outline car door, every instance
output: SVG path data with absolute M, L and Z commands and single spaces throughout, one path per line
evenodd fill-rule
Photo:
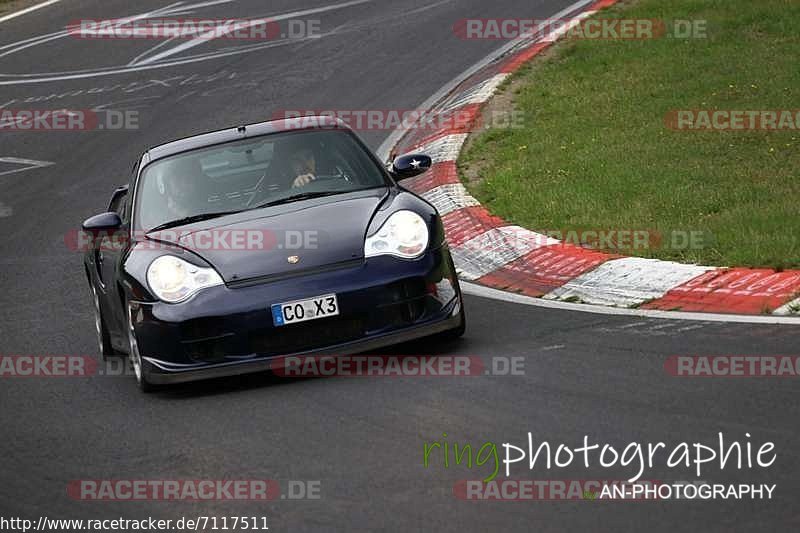
M 100 241 L 96 243 L 95 258 L 104 306 L 107 311 L 107 325 L 115 345 L 125 340 L 125 317 L 116 282 L 121 259 L 126 249 L 129 238 L 128 231 L 129 225 L 128 221 L 129 217 L 127 208 L 128 198 L 128 190 L 127 186 L 116 190 L 110 202 L 108 211 L 117 213 L 123 221 L 123 226 L 117 234 L 109 235 L 102 235 Z

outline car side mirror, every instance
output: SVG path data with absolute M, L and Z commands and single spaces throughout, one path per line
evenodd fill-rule
M 95 234 L 102 232 L 114 232 L 121 228 L 122 224 L 122 221 L 119 215 L 115 212 L 106 212 L 91 217 L 83 222 L 82 227 L 83 230 L 90 233 Z
M 430 170 L 432 164 L 432 160 L 429 156 L 422 154 L 408 154 L 396 158 L 393 163 L 391 168 L 391 172 L 396 179 L 400 180 L 416 176 Z

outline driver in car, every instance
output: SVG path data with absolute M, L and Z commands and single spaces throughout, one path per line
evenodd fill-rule
M 316 167 L 316 160 L 313 151 L 308 148 L 302 147 L 293 151 L 289 157 L 289 167 L 294 176 L 291 187 L 296 188 L 305 186 L 315 179 Z
M 198 202 L 197 185 L 201 182 L 202 168 L 198 158 L 187 158 L 175 161 L 168 176 L 162 176 L 162 182 L 159 186 L 166 198 L 166 211 L 164 215 L 166 220 L 177 220 L 197 213 L 203 206 Z

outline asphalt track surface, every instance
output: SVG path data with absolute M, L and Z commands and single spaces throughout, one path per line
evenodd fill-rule
M 554 310 L 467 296 L 468 330 L 463 341 L 451 343 L 417 342 L 393 348 L 386 353 L 524 358 L 524 375 L 437 378 L 287 379 L 263 374 L 187 385 L 152 395 L 139 394 L 133 378 L 0 379 L 0 516 L 30 518 L 179 518 L 183 516 L 266 516 L 271 531 L 636 531 L 789 531 L 799 527 L 798 379 L 685 379 L 668 376 L 662 367 L 667 356 L 682 354 L 796 355 L 800 327 L 661 320 Z M 214 43 L 149 60 L 170 46 L 145 54 L 156 42 L 86 41 L 66 37 L 0 55 L 0 104 L 13 109 L 95 108 L 136 109 L 141 114 L 138 131 L 2 133 L 0 157 L 53 163 L 14 173 L 25 165 L 0 161 L 0 354 L 93 354 L 96 350 L 90 300 L 82 272 L 80 255 L 64 247 L 64 234 L 104 207 L 114 186 L 126 182 L 134 159 L 148 146 L 190 134 L 264 119 L 284 109 L 411 109 L 502 43 L 458 40 L 451 31 L 453 22 L 464 17 L 548 17 L 566 7 L 567 1 L 400 1 L 350 5 L 306 16 L 320 20 L 325 36 L 190 62 L 183 60 L 240 43 Z M 565 502 L 465 502 L 452 495 L 456 480 L 483 478 L 486 469 L 445 468 L 435 458 L 430 468 L 422 468 L 423 444 L 447 438 L 462 443 L 525 443 L 529 430 L 537 441 L 578 445 L 584 436 L 621 447 L 630 442 L 714 442 L 719 431 L 732 440 L 774 441 L 779 458 L 770 469 L 708 468 L 700 478 L 713 483 L 777 483 L 773 501 Z M 320 500 L 257 502 L 79 502 L 67 496 L 66 485 L 76 479 L 255 479 L 293 480 L 320 481 Z M 0 26 L 0 46 L 61 30 L 72 19 L 116 18 L 161 8 L 169 1 L 65 1 Z M 333 5 L 329 2 L 240 0 L 199 8 L 194 15 L 213 18 L 265 16 Z M 582 468 L 515 470 L 517 479 L 626 479 L 631 469 Z M 656 466 L 645 477 L 664 481 L 695 480 L 693 471 Z M 385 138 L 386 131 L 361 133 L 373 148 Z M 26 98 L 60 95 L 35 104 Z

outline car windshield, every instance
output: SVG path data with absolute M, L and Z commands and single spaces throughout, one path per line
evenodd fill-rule
M 148 231 L 226 214 L 319 197 L 385 186 L 386 182 L 383 171 L 352 134 L 342 130 L 312 130 L 272 134 L 201 149 L 159 160 L 146 168 L 138 182 L 135 219 L 139 228 Z

